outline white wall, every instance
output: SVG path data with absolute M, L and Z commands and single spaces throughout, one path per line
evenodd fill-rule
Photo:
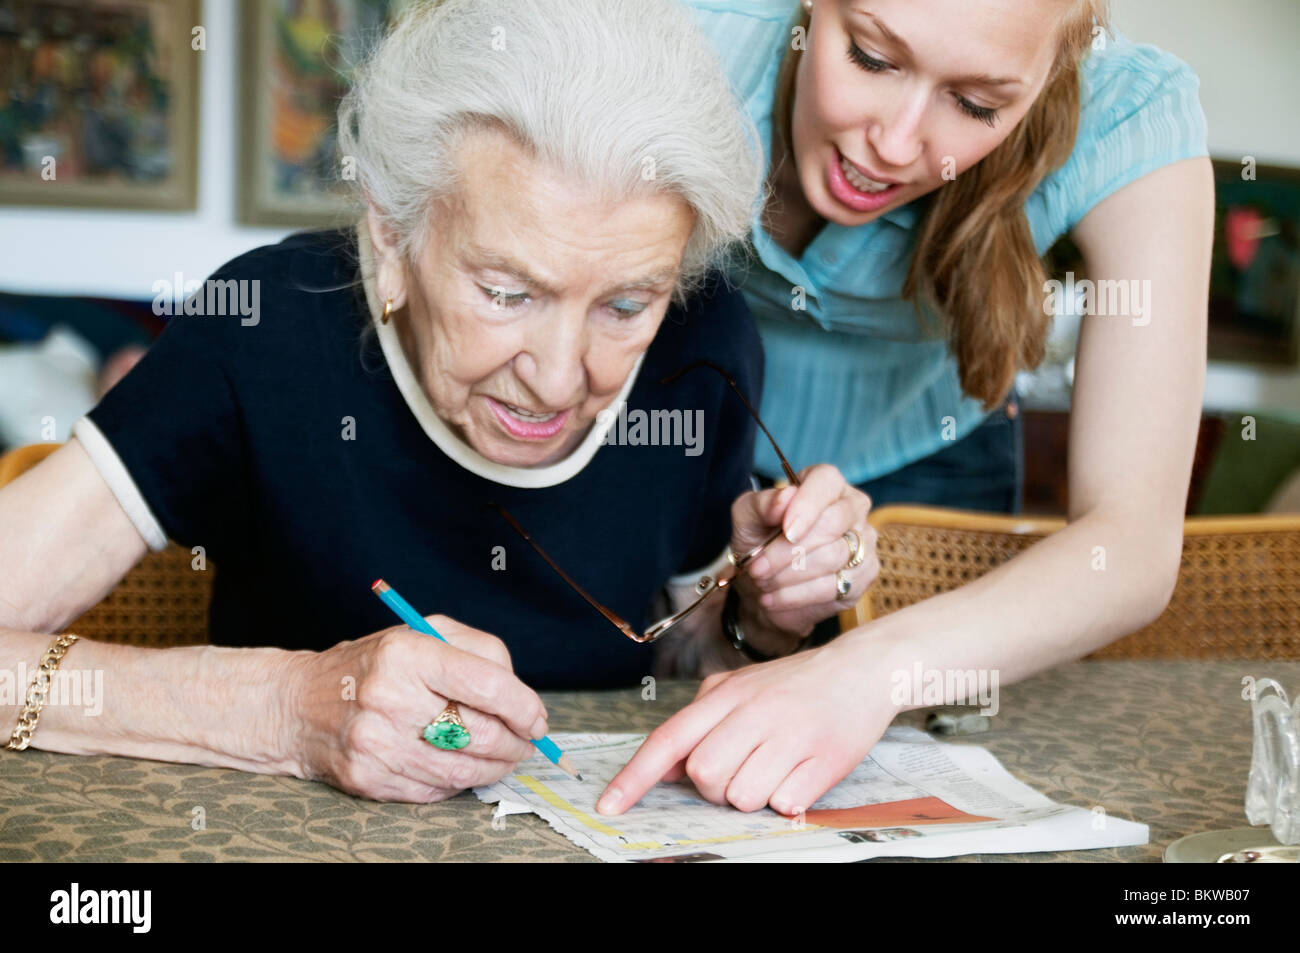
M 1188 62 L 1201 78 L 1201 99 L 1208 118 L 1210 154 L 1223 158 L 1255 157 L 1261 164 L 1300 165 L 1300 1 L 1287 0 L 1111 0 L 1115 26 L 1132 39 L 1158 44 Z M 1211 364 L 1207 377 L 1205 403 L 1209 409 L 1281 410 L 1300 415 L 1300 370 L 1266 371 L 1252 365 Z
M 54 293 L 85 293 L 150 298 L 152 283 L 179 270 L 188 278 L 204 277 L 237 253 L 278 239 L 291 230 L 242 227 L 236 224 L 237 68 L 240 35 L 233 0 L 208 0 L 203 4 L 208 46 L 201 63 L 199 208 L 196 213 L 141 213 L 0 207 L 0 290 Z M 1261 163 L 1300 164 L 1300 1 L 1287 0 L 1112 0 L 1116 26 L 1133 39 L 1156 43 L 1190 62 L 1202 79 L 1201 95 L 1209 120 L 1211 152 L 1220 157 L 1255 156 Z M 1300 410 L 1300 371 L 1268 372 L 1249 366 L 1211 366 L 1205 402 L 1211 408 Z
M 1300 165 L 1300 3 L 1295 0 L 1110 0 L 1115 26 L 1131 39 L 1153 43 L 1177 55 L 1191 65 L 1201 78 L 1201 99 L 1208 118 L 1210 150 L 1217 157 L 1255 156 L 1260 163 Z

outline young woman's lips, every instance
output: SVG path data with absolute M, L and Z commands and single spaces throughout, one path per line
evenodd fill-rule
M 544 420 L 531 420 L 526 417 L 511 412 L 508 406 L 490 397 L 485 398 L 504 429 L 514 438 L 524 440 L 545 440 L 553 437 L 562 430 L 571 414 L 571 409 L 567 409 Z
M 871 212 L 878 211 L 892 202 L 903 188 L 901 184 L 891 185 L 881 191 L 869 192 L 861 190 L 853 185 L 841 164 L 844 158 L 837 148 L 833 148 L 828 164 L 827 172 L 830 192 L 841 203 L 856 212 Z

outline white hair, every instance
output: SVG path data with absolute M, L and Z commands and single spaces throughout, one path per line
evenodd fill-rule
M 711 46 L 677 0 L 434 0 L 409 6 L 360 68 L 338 112 L 340 152 L 354 160 L 356 184 L 394 237 L 398 251 L 408 262 L 424 247 L 435 202 L 456 197 L 460 184 L 454 157 L 464 133 L 486 126 L 501 128 L 537 158 L 597 194 L 614 199 L 657 191 L 678 195 L 696 214 L 695 224 L 684 251 L 676 295 L 679 301 L 717 263 L 730 243 L 744 239 L 762 196 L 763 158 L 756 130 L 739 106 Z

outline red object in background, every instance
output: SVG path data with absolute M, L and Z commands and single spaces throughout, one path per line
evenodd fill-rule
M 1247 207 L 1236 207 L 1227 211 L 1224 218 L 1224 231 L 1228 258 L 1236 270 L 1245 271 L 1254 258 L 1258 248 L 1263 217 L 1258 210 Z

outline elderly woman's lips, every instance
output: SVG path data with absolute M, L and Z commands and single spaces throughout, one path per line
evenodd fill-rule
M 512 412 L 509 406 L 490 397 L 486 397 L 487 402 L 506 431 L 515 438 L 529 440 L 543 440 L 553 437 L 562 430 L 571 414 L 571 410 L 562 411 L 547 419 L 531 419 Z

